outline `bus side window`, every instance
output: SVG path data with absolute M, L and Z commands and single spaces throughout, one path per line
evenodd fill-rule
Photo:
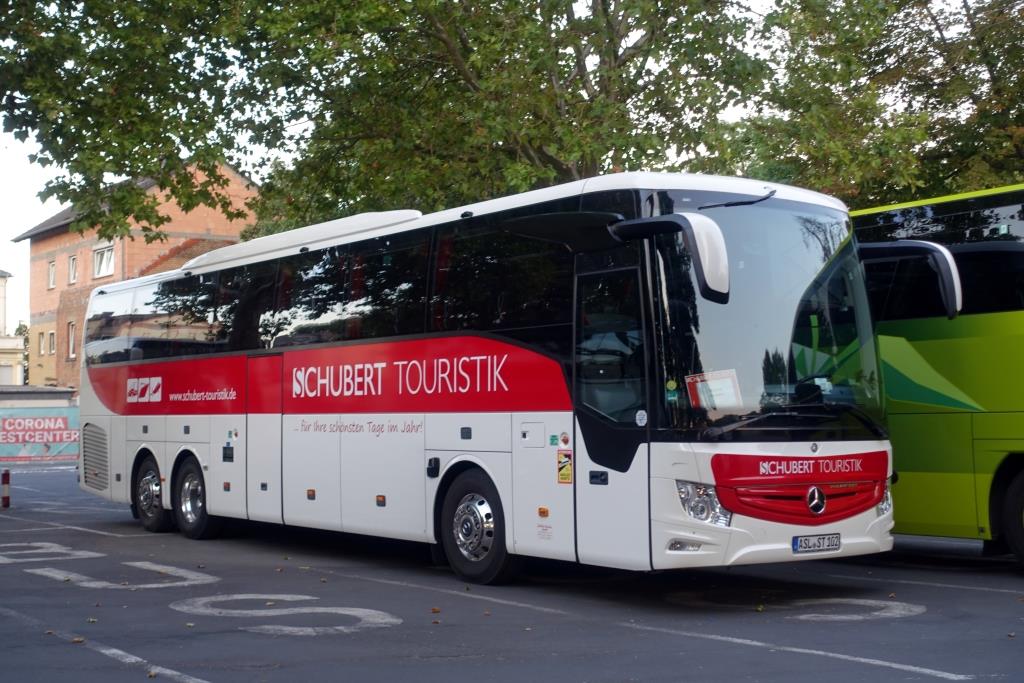
M 158 285 L 150 284 L 135 288 L 132 311 L 129 357 L 130 360 L 141 360 L 166 357 L 170 354 L 166 344 L 168 316 L 160 301 Z
M 85 356 L 88 365 L 118 362 L 128 360 L 128 352 L 133 291 L 125 290 L 106 294 L 98 294 L 94 296 L 86 324 L 86 333 Z
M 221 343 L 221 350 L 234 351 L 258 349 L 269 345 L 266 332 L 267 316 L 273 312 L 273 297 L 277 274 L 277 261 L 269 261 L 221 271 L 215 318 L 220 322 L 217 341 Z
M 425 319 L 427 268 L 430 231 L 423 230 L 412 233 L 378 238 L 353 245 L 350 256 L 350 297 L 345 307 L 346 339 L 363 339 L 423 333 Z
M 270 346 L 275 347 L 325 343 L 346 339 L 343 312 L 347 299 L 345 262 L 341 251 L 334 247 L 292 256 L 281 259 L 278 276 L 274 314 L 267 322 L 265 333 L 270 339 Z
M 212 310 L 216 288 L 216 275 L 192 276 L 160 283 L 153 304 L 166 312 L 165 352 L 168 357 L 174 357 L 210 353 L 216 350 L 212 340 L 215 335 L 212 323 Z
M 580 402 L 610 420 L 621 423 L 635 423 L 637 411 L 646 409 L 646 392 L 643 331 L 641 315 L 641 304 L 638 272 L 634 268 L 579 276 L 578 283 L 579 317 L 576 350 L 576 372 L 577 392 Z

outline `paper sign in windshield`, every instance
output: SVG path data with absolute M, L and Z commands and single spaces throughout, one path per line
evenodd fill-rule
M 740 393 L 737 376 L 735 370 L 730 369 L 689 375 L 685 377 L 685 381 L 688 394 L 692 407 L 711 410 L 737 407 L 741 405 Z

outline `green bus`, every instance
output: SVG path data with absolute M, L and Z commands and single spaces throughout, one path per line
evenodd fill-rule
M 866 271 L 881 356 L 886 408 L 897 480 L 892 489 L 897 533 L 981 539 L 990 553 L 1011 551 L 1024 563 L 1024 188 L 1024 184 L 851 212 Z M 938 292 L 935 286 L 936 260 L 887 252 L 881 243 L 927 241 L 946 247 L 954 262 L 959 292 Z

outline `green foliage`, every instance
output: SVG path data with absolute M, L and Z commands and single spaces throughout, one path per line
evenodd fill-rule
M 738 170 L 747 175 L 806 186 L 839 196 L 856 208 L 1024 181 L 1024 20 L 1024 3 L 1020 0 L 986 0 L 974 3 L 918 0 L 782 0 L 767 18 L 760 34 L 778 76 L 761 96 L 753 114 L 710 143 L 720 154 L 703 162 L 705 170 Z
M 34 162 L 67 170 L 42 193 L 78 206 L 80 228 L 98 224 L 104 237 L 128 234 L 129 218 L 140 223 L 148 240 L 161 236 L 156 198 L 125 179 L 152 178 L 187 210 L 203 204 L 231 212 L 217 163 L 226 160 L 264 179 L 251 237 L 364 210 L 415 208 L 428 211 L 622 169 L 710 171 L 794 183 L 838 195 L 854 207 L 1024 181 L 1024 0 L 779 0 L 765 17 L 729 0 L 607 0 L 582 3 L 565 0 L 434 0 L 271 3 L 261 0 L 23 0 L 0 8 L 0 112 L 5 130 L 42 146 Z M 743 113 L 739 122 L 725 122 L 728 111 Z

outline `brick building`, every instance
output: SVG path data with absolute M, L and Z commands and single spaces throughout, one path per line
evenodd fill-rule
M 28 379 L 30 384 L 40 386 L 78 387 L 80 371 L 80 348 L 86 308 L 91 290 L 104 284 L 172 269 L 197 255 L 238 241 L 241 230 L 251 223 L 251 217 L 232 221 L 216 209 L 201 206 L 186 214 L 172 200 L 163 199 L 158 210 L 171 219 L 160 227 L 167 239 L 146 244 L 141 228 L 132 228 L 131 238 L 120 238 L 112 242 L 99 239 L 94 229 L 83 233 L 71 232 L 70 225 L 78 215 L 73 207 L 67 208 L 17 237 L 12 241 L 30 240 L 30 321 Z M 255 184 L 228 166 L 223 169 L 229 180 L 226 190 L 236 208 L 244 210 L 246 202 L 257 194 Z M 147 192 L 160 192 L 154 181 L 146 179 L 137 182 Z

